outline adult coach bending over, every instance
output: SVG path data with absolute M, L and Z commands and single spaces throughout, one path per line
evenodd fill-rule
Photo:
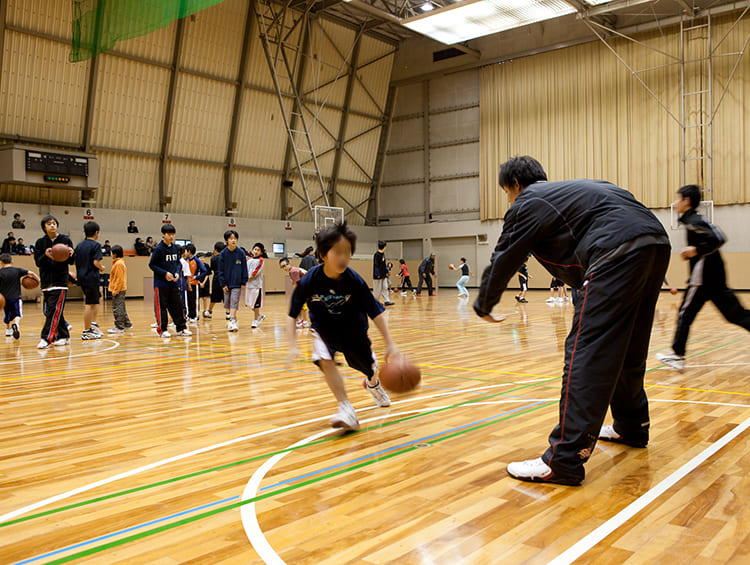
M 643 383 L 648 347 L 655 307 L 669 259 L 670 247 L 666 232 L 654 215 L 628 192 L 608 182 L 582 179 L 547 183 L 547 176 L 540 163 L 529 156 L 512 158 L 501 166 L 498 182 L 508 196 L 511 205 L 505 216 L 503 230 L 488 267 L 483 272 L 479 295 L 474 305 L 475 312 L 486 321 L 499 322 L 505 318 L 492 316 L 490 312 L 530 251 L 553 276 L 582 291 L 577 301 L 571 330 L 566 341 L 558 424 L 549 435 L 549 447 L 540 458 L 510 463 L 506 469 L 512 477 L 527 481 L 579 485 L 584 478 L 584 464 L 590 457 L 598 438 L 644 448 L 649 438 L 648 405 Z M 608 406 L 612 409 L 614 425 L 602 427 Z

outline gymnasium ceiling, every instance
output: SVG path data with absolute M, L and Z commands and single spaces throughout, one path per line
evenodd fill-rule
M 656 27 L 670 23 L 681 17 L 700 15 L 708 10 L 725 9 L 730 10 L 745 9 L 750 3 L 746 1 L 734 2 L 723 0 L 617 0 L 596 6 L 590 5 L 584 0 L 566 0 L 577 12 L 546 22 L 546 25 L 555 24 L 570 28 L 571 37 L 580 35 L 580 31 L 585 28 L 584 19 L 588 19 L 615 32 L 623 30 L 630 32 L 637 31 L 638 26 Z M 301 10 L 309 10 L 358 27 L 363 25 L 372 33 L 384 36 L 395 42 L 421 36 L 400 24 L 403 19 L 424 14 L 421 8 L 426 0 L 293 0 L 292 7 Z M 453 4 L 452 0 L 429 0 L 435 9 Z M 474 39 L 462 44 L 470 48 Z

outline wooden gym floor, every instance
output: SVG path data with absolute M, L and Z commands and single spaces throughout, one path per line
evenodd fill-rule
M 454 289 L 444 288 L 436 298 L 395 296 L 387 315 L 396 342 L 423 370 L 423 384 L 411 394 L 393 395 L 391 408 L 375 408 L 358 375 L 342 366 L 363 430 L 343 436 L 327 426 L 336 405 L 311 361 L 308 330 L 297 332 L 305 357 L 286 368 L 285 296 L 268 296 L 265 321 L 258 330 L 250 330 L 250 311 L 242 310 L 240 333 L 227 334 L 222 314 L 193 328 L 193 338 L 160 341 L 149 327 L 154 315 L 140 299 L 126 302 L 136 329 L 114 339 L 81 342 L 82 303 L 69 302 L 65 315 L 74 326 L 71 346 L 36 350 L 42 318 L 39 305 L 26 304 L 20 341 L 0 337 L 0 418 L 0 563 L 193 564 L 257 563 L 356 564 L 685 563 L 750 563 L 750 439 L 750 336 L 707 306 L 694 325 L 689 344 L 689 368 L 681 375 L 650 358 L 647 377 L 652 417 L 652 441 L 646 450 L 600 442 L 589 463 L 583 487 L 522 483 L 506 477 L 505 466 L 510 461 L 540 456 L 556 420 L 564 339 L 573 314 L 570 305 L 546 305 L 547 292 L 530 292 L 528 305 L 517 305 L 509 291 L 495 312 L 507 313 L 508 321 L 494 326 L 477 319 L 468 301 L 456 298 Z M 679 298 L 665 293 L 661 298 L 651 346 L 652 354 L 670 345 Z M 102 329 L 111 327 L 109 304 L 99 315 Z M 374 348 L 382 359 L 382 340 L 373 328 Z

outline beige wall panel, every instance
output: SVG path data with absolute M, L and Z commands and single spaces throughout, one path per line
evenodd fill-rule
M 381 188 L 379 199 L 379 216 L 382 218 L 405 216 L 413 216 L 418 218 L 422 218 L 424 213 L 424 184 L 416 184 L 384 187 Z
M 356 206 L 368 199 L 370 191 L 368 187 L 363 187 L 360 185 L 347 184 L 346 182 L 339 182 L 337 185 L 337 193 L 342 197 L 352 204 L 352 206 Z M 365 203 L 358 207 L 359 213 L 353 212 L 350 213 L 351 207 L 339 198 L 336 205 L 344 208 L 347 222 L 352 225 L 364 225 L 365 219 L 361 216 L 366 216 L 367 210 L 367 204 Z
M 348 72 L 356 33 L 354 31 L 326 20 L 319 19 L 312 25 L 310 35 L 310 51 L 313 55 L 313 60 L 308 60 L 303 85 L 303 91 L 308 98 L 315 98 L 318 106 L 330 104 L 341 107 L 344 103 Z
M 423 151 L 415 151 L 411 152 L 388 155 L 385 161 L 383 182 L 386 183 L 415 180 L 419 182 L 424 176 L 423 165 Z
M 98 152 L 98 157 L 100 168 L 100 186 L 96 194 L 96 208 L 115 208 L 132 210 L 159 211 L 158 169 L 160 161 L 156 159 L 105 152 Z
M 62 38 L 72 38 L 73 3 L 65 0 L 7 0 L 7 20 L 8 24 Z
M 235 93 L 234 85 L 181 73 L 178 78 L 174 117 L 172 127 L 172 136 L 169 150 L 171 155 L 215 161 L 225 161 Z
M 345 94 L 348 76 L 345 72 L 337 78 L 334 73 L 329 79 L 324 78 L 318 71 L 324 69 L 324 65 L 311 64 L 308 68 L 305 77 L 304 85 L 305 101 L 312 111 L 318 111 L 325 108 L 332 107 L 342 108 L 345 100 Z
M 430 143 L 440 143 L 471 139 L 477 139 L 479 135 L 479 107 L 478 107 L 435 114 L 430 116 Z
M 361 135 L 352 141 L 346 143 L 345 148 L 370 177 L 373 173 L 382 128 L 378 127 L 365 134 Z M 345 138 L 348 139 L 377 125 L 380 122 L 359 116 L 351 115 L 349 120 Z M 359 168 L 346 155 L 341 164 L 340 178 L 370 182 L 369 178 L 363 174 Z
M 186 18 L 184 27 L 185 33 L 180 63 L 185 68 L 223 77 L 233 80 L 237 79 L 243 41 L 243 37 L 249 3 L 245 0 L 224 0 L 223 2 L 200 11 L 192 17 Z
M 463 144 L 463 145 L 434 148 L 430 150 L 430 174 L 433 178 L 465 173 L 478 173 L 479 167 L 479 158 L 478 143 Z
M 98 146 L 144 152 L 157 153 L 161 152 L 161 141 L 170 77 L 170 70 L 163 68 L 105 54 L 100 56 L 91 144 Z
M 457 73 L 453 73 L 430 81 L 430 110 L 436 110 L 461 106 L 473 103 L 479 104 L 479 74 L 474 70 Z
M 5 35 L 2 81 L 3 94 L 0 98 L 0 130 L 3 134 L 81 143 L 89 63 L 68 64 L 69 46 L 64 44 L 6 30 Z
M 479 201 L 478 178 L 465 178 L 461 179 L 438 181 L 432 181 L 430 187 L 430 212 L 437 213 L 475 211 L 479 209 Z
M 388 150 L 396 150 L 415 147 L 423 145 L 423 119 L 420 115 L 420 117 L 395 121 L 392 122 Z
M 239 216 L 254 218 L 277 219 L 280 215 L 280 201 L 281 179 L 280 175 L 236 170 L 233 174 L 233 197 L 238 204 Z
M 273 94 L 250 89 L 245 89 L 243 94 L 242 107 L 239 120 L 236 150 L 234 158 L 237 164 L 282 170 L 283 162 L 288 136 L 283 120 L 277 97 Z M 292 100 L 285 100 L 288 109 L 291 109 Z
M 393 59 L 392 55 L 372 63 L 357 71 L 361 81 L 355 81 L 350 109 L 373 115 L 380 115 L 385 108 Z M 365 52 L 365 47 L 375 42 L 367 42 L 363 41 L 359 59 L 360 65 L 375 59 L 375 55 Z
M 399 87 L 396 94 L 396 101 L 394 111 L 394 117 L 409 115 L 423 112 L 423 97 L 424 87 L 422 82 Z
M 223 167 L 171 161 L 168 165 L 167 195 L 172 197 L 170 210 L 187 214 L 223 215 L 224 209 Z
M 149 34 L 117 43 L 113 51 L 147 59 L 163 64 L 171 64 L 173 56 L 177 25 L 176 21 L 172 21 L 169 26 L 154 31 Z
M 39 204 L 40 208 L 52 205 L 79 206 L 80 201 L 80 192 L 76 190 L 48 189 L 33 186 L 19 185 L 0 184 L 0 200 L 4 202 L 6 206 L 12 206 L 11 202 L 18 202 Z M 32 243 L 41 235 L 41 231 L 32 231 L 39 230 L 39 224 L 35 224 L 27 222 L 27 231 L 29 235 L 24 237 L 24 242 L 28 245 Z M 8 221 L 8 229 L 4 233 L 11 230 L 10 221 Z M 12 219 L 10 215 L 6 217 Z
M 329 108 L 321 108 L 316 112 L 317 120 L 314 120 L 314 115 L 309 112 L 315 110 L 307 107 L 306 118 L 313 146 L 317 156 L 335 147 L 336 143 L 336 136 L 338 136 L 340 119 L 342 115 L 340 111 Z M 321 172 L 325 175 L 329 175 L 331 171 L 330 167 L 323 169 L 321 164 Z M 331 151 L 326 156 L 333 154 L 335 152 Z
M 248 55 L 246 72 L 244 80 L 246 84 L 262 88 L 273 89 L 273 80 L 266 59 L 261 41 L 257 33 L 253 32 L 250 48 Z

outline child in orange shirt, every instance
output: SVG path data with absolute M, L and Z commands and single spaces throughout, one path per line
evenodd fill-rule
M 116 245 L 111 248 L 113 260 L 108 289 L 112 296 L 112 309 L 115 327 L 109 330 L 108 333 L 113 334 L 123 334 L 126 329 L 132 328 L 132 324 L 127 314 L 125 307 L 125 298 L 127 286 L 127 269 L 123 259 L 123 247 Z

